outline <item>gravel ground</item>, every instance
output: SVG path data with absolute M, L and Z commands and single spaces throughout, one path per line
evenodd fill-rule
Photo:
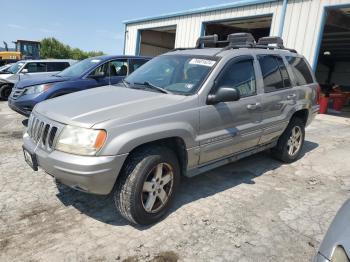
M 350 120 L 334 116 L 319 116 L 307 130 L 306 141 L 303 151 L 303 157 L 295 163 L 286 165 L 271 159 L 268 153 L 259 154 L 190 179 L 184 178 L 173 208 L 164 220 L 150 227 L 135 227 L 130 225 L 116 213 L 110 197 L 89 195 L 61 186 L 56 186 L 52 178 L 41 171 L 34 173 L 24 162 L 21 149 L 22 123 L 23 118 L 10 110 L 5 102 L 0 102 L 0 261 L 203 261 L 310 261 L 337 210 L 350 195 Z

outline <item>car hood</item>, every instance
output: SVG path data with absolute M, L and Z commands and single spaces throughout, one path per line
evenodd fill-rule
M 12 74 L 11 74 L 4 73 L 0 74 L 0 80 L 3 79 L 7 79 L 12 76 L 14 75 Z
M 33 111 L 42 115 L 56 121 L 67 124 L 89 128 L 97 124 L 111 120 L 117 120 L 120 124 L 130 121 L 135 121 L 158 115 L 167 111 L 165 110 L 174 105 L 178 105 L 181 101 L 186 99 L 186 96 L 179 95 L 165 94 L 156 92 L 140 90 L 114 86 L 105 86 L 74 93 L 48 100 L 38 104 Z
M 30 79 L 24 79 L 18 82 L 15 88 L 22 89 L 29 86 L 45 84 L 50 83 L 60 82 L 70 80 L 71 78 L 64 77 L 50 76 L 44 76 L 46 77 L 41 77 Z

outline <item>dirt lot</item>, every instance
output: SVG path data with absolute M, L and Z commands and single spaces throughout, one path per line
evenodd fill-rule
M 262 153 L 191 179 L 183 179 L 181 188 L 170 215 L 159 223 L 150 227 L 134 227 L 127 224 L 115 211 L 112 201 L 109 197 L 88 195 L 61 186 L 57 187 L 52 178 L 41 171 L 34 173 L 24 162 L 21 149 L 22 123 L 23 118 L 10 110 L 5 102 L 0 102 L 0 261 L 174 261 L 178 259 L 182 261 L 310 261 L 331 220 L 340 206 L 350 195 L 350 119 L 328 116 L 319 116 L 307 130 L 307 134 L 303 157 L 298 161 L 290 165 L 284 165 L 270 158 L 269 153 Z

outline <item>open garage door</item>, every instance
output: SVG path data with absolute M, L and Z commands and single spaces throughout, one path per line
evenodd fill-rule
M 327 94 L 332 93 L 335 87 L 339 86 L 336 90 L 350 95 L 350 8 L 345 8 L 341 9 L 332 9 L 328 10 L 327 20 L 324 26 L 320 49 L 318 56 L 316 71 L 316 77 L 321 86 L 323 92 Z M 332 95 L 331 100 L 332 102 Z
M 149 56 L 156 56 L 163 53 L 167 52 L 170 50 L 174 49 L 175 43 L 176 30 L 176 26 L 170 26 L 168 27 L 153 28 L 148 30 L 142 30 L 140 33 L 140 55 Z
M 246 32 L 251 33 L 255 37 L 256 41 L 262 37 L 269 36 L 270 32 L 271 24 L 272 20 L 272 16 L 268 15 L 270 16 L 252 17 L 253 18 L 239 19 L 228 20 L 213 22 L 209 22 L 205 24 L 205 35 L 210 35 L 217 34 L 220 40 L 226 40 L 228 35 L 234 33 Z

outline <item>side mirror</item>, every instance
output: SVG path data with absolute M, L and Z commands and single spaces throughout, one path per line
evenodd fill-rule
M 102 72 L 97 72 L 94 74 L 87 76 L 90 78 L 97 80 L 105 77 L 105 72 L 101 71 Z
M 25 74 L 28 73 L 28 69 L 25 68 L 21 70 L 21 73 Z
M 227 86 L 221 86 L 214 94 L 210 94 L 207 99 L 207 103 L 210 104 L 216 104 L 222 102 L 227 102 L 236 101 L 240 99 L 240 95 L 239 91 L 235 88 Z

